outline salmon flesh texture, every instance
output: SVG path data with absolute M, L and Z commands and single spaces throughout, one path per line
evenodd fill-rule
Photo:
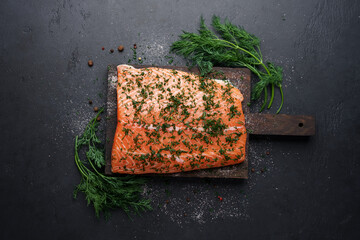
M 128 65 L 118 65 L 117 69 L 118 73 L 117 98 L 117 124 L 111 156 L 112 173 L 125 174 L 171 173 L 233 165 L 245 161 L 245 147 L 247 136 L 245 125 L 245 120 L 242 109 L 243 96 L 239 90 L 226 82 L 207 78 L 181 71 L 153 67 L 137 69 Z

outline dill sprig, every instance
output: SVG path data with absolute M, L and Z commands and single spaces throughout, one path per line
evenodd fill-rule
M 184 31 L 180 36 L 180 40 L 173 43 L 171 47 L 171 51 L 184 57 L 190 61 L 192 65 L 199 68 L 201 75 L 208 75 L 212 70 L 213 66 L 238 67 L 245 67 L 251 70 L 259 79 L 252 90 L 252 101 L 256 100 L 260 98 L 262 93 L 264 93 L 264 100 L 260 112 L 264 109 L 268 102 L 268 98 L 267 93 L 269 84 L 271 87 L 271 97 L 267 107 L 270 108 L 273 102 L 274 96 L 274 86 L 279 87 L 281 95 L 281 104 L 277 111 L 279 113 L 283 105 L 284 98 L 282 88 L 282 68 L 273 64 L 270 62 L 264 63 L 262 54 L 260 48 L 260 40 L 255 36 L 249 33 L 242 28 L 234 25 L 227 19 L 222 24 L 219 17 L 213 15 L 212 22 L 212 26 L 215 31 L 211 31 L 205 24 L 204 20 L 201 16 L 200 27 L 197 34 Z
M 101 212 L 103 212 L 107 218 L 110 214 L 110 210 L 119 209 L 123 209 L 128 216 L 132 212 L 139 214 L 143 211 L 151 210 L 150 200 L 141 198 L 142 187 L 146 179 L 128 175 L 123 177 L 114 177 L 106 176 L 98 171 L 105 165 L 104 153 L 101 147 L 101 142 L 96 133 L 99 125 L 97 118 L 104 109 L 100 109 L 97 115 L 90 121 L 82 135 L 75 138 L 75 163 L 82 177 L 81 181 L 76 187 L 74 191 L 74 198 L 76 198 L 79 192 L 84 192 L 88 205 L 92 204 L 95 210 L 96 217 L 99 217 Z M 82 147 L 87 147 L 86 156 L 86 161 L 80 161 L 79 152 Z

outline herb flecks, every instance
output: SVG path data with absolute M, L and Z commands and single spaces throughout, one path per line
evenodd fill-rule
M 204 125 L 203 127 L 205 131 L 206 132 L 211 136 L 213 137 L 221 135 L 224 135 L 224 131 L 227 127 L 223 122 L 221 118 L 216 119 L 218 120 L 212 119 L 208 119 L 204 120 Z
M 243 125 L 243 117 L 234 97 L 234 87 L 230 84 L 219 84 L 214 80 L 204 76 L 199 76 L 175 70 L 168 70 L 146 69 L 137 69 L 124 77 L 126 84 L 119 85 L 118 91 L 122 94 L 121 98 L 125 99 L 123 106 L 125 120 L 120 121 L 122 128 L 121 134 L 125 142 L 129 142 L 130 146 L 121 150 L 125 157 L 135 159 L 135 165 L 128 165 L 124 168 L 124 159 L 119 171 L 123 173 L 136 173 L 147 172 L 166 173 L 175 168 L 181 171 L 212 167 L 214 163 L 227 165 L 229 160 L 236 161 L 234 152 L 239 146 L 240 135 L 236 135 L 237 129 L 233 126 Z M 227 154 L 220 154 L 214 159 L 208 158 L 208 151 L 218 152 L 221 147 Z M 150 152 L 145 151 L 150 148 Z

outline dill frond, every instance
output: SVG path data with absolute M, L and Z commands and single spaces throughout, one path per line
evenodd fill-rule
M 207 27 L 203 18 L 200 19 L 200 27 L 197 34 L 184 31 L 180 36 L 180 40 L 174 42 L 171 47 L 171 51 L 189 60 L 191 67 L 197 66 L 202 76 L 211 73 L 213 66 L 234 67 L 245 67 L 250 69 L 259 79 L 252 91 L 252 101 L 258 100 L 264 93 L 264 102 L 260 112 L 264 109 L 267 103 L 267 89 L 270 84 L 272 91 L 268 108 L 271 107 L 274 97 L 274 86 L 279 87 L 282 97 L 281 104 L 276 113 L 279 113 L 283 104 L 282 79 L 282 68 L 270 63 L 264 63 L 262 54 L 260 48 L 260 40 L 255 36 L 247 32 L 244 28 L 234 25 L 226 18 L 223 24 L 218 16 L 213 16 L 212 23 L 213 31 Z
M 142 187 L 146 180 L 143 178 L 128 175 L 123 177 L 114 177 L 106 176 L 98 171 L 105 165 L 104 153 L 100 146 L 101 142 L 96 134 L 99 124 L 96 119 L 103 110 L 102 108 L 95 117 L 90 121 L 82 135 L 75 138 L 75 163 L 81 175 L 81 181 L 76 187 L 74 191 L 74 198 L 76 198 L 79 192 L 84 193 L 88 205 L 93 205 L 95 211 L 95 215 L 99 217 L 101 212 L 105 213 L 105 217 L 109 216 L 111 210 L 120 209 L 124 210 L 129 217 L 132 212 L 138 214 L 148 210 L 152 210 L 150 200 L 141 198 Z M 82 147 L 87 147 L 86 157 L 86 161 L 80 161 L 79 152 Z

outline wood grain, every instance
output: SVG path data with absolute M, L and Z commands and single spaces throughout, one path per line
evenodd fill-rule
M 108 81 L 107 92 L 106 115 L 106 129 L 105 133 L 106 133 L 105 156 L 105 175 L 113 175 L 111 169 L 111 154 L 113 143 L 117 122 L 117 111 L 116 113 L 117 108 L 116 104 L 117 104 L 116 96 L 117 72 L 116 66 L 110 65 L 108 68 Z
M 298 115 L 274 114 L 261 114 L 249 113 L 245 115 L 246 119 L 246 126 L 250 134 L 257 135 L 275 135 L 298 136 L 310 136 L 315 135 L 315 117 L 313 116 Z

